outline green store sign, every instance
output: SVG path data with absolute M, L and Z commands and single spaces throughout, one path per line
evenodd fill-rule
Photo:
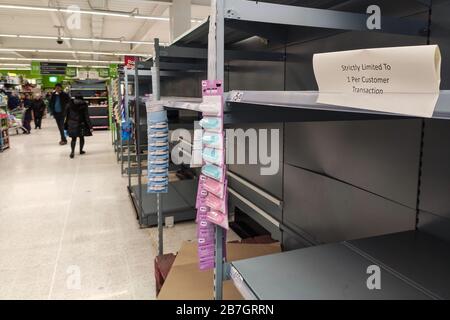
M 77 76 L 77 68 L 69 67 L 66 70 L 66 76 L 68 77 L 72 77 L 72 78 Z
M 31 64 L 31 75 L 34 76 L 40 76 L 41 74 L 41 67 L 40 62 L 36 61 L 32 61 Z
M 109 76 L 112 78 L 117 78 L 118 76 L 118 64 L 110 64 L 109 72 Z
M 101 78 L 108 78 L 110 75 L 109 69 L 98 69 L 98 73 Z

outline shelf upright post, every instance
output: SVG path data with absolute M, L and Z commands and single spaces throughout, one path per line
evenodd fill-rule
M 224 0 L 213 0 L 211 4 L 212 11 L 211 13 L 209 33 L 208 50 L 208 80 L 213 81 L 217 80 L 224 82 L 224 55 L 225 51 L 224 44 L 224 30 L 225 26 L 224 15 Z M 224 229 L 219 226 L 216 226 L 215 239 L 215 258 L 214 281 L 214 300 L 223 300 L 223 286 L 224 264 Z
M 160 82 L 160 53 L 159 38 L 154 38 L 154 57 L 153 61 L 154 61 L 152 69 L 152 92 L 154 101 L 161 101 Z M 163 232 L 163 200 L 161 194 L 157 192 L 156 198 L 157 196 L 157 211 L 158 233 L 158 252 L 161 257 L 164 253 Z
M 112 92 L 113 82 L 111 77 L 109 80 L 109 84 L 107 81 L 108 101 L 108 117 L 111 133 L 112 145 L 115 146 L 115 128 L 113 125 L 112 117 L 113 115 L 112 109 L 113 110 L 112 104 L 113 106 L 112 97 Z
M 141 151 L 141 127 L 140 110 L 139 87 L 139 63 L 137 60 L 135 63 L 135 77 L 134 81 L 135 85 L 135 128 L 137 128 L 136 137 L 136 156 L 138 167 L 138 196 L 138 216 L 141 226 L 142 224 L 142 217 L 143 213 L 142 206 L 143 208 L 142 187 L 142 174 Z
M 130 131 L 127 141 L 127 152 L 128 156 L 127 160 L 128 170 L 128 185 L 130 192 L 131 190 L 131 153 L 130 149 L 131 147 L 131 132 L 132 134 L 131 126 L 131 122 L 129 116 L 130 115 L 129 108 L 129 88 L 128 75 L 128 71 L 126 67 L 125 68 L 125 101 L 124 99 L 125 107 L 125 112 L 126 120 L 129 125 L 128 131 L 129 129 Z M 124 155 L 123 149 L 123 145 L 121 146 L 122 150 L 121 154 L 122 158 L 122 165 L 124 161 L 123 159 Z

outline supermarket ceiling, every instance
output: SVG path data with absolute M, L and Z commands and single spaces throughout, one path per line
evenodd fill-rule
M 0 0 L 0 69 L 26 68 L 32 60 L 66 61 L 71 64 L 94 65 L 106 65 L 113 62 L 123 61 L 123 55 L 135 55 L 150 56 L 153 50 L 152 43 L 155 38 L 159 38 L 161 43 L 171 43 L 171 26 L 170 17 L 177 14 L 175 9 L 180 10 L 169 0 L 5 0 Z M 208 18 L 210 11 L 210 0 L 191 0 L 191 28 Z

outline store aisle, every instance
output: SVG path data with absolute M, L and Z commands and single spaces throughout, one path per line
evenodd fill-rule
M 41 131 L 35 131 L 29 136 L 12 136 L 12 148 L 0 156 L 0 299 L 154 299 L 154 285 L 153 266 L 154 250 L 148 232 L 139 228 L 126 191 L 126 179 L 122 178 L 112 150 L 110 132 L 96 132 L 92 138 L 88 138 L 86 147 L 87 155 L 81 157 L 77 154 L 74 160 L 69 159 L 69 146 L 58 146 L 58 133 L 52 120 L 46 120 Z

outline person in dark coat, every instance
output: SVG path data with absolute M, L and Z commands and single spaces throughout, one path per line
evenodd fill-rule
M 23 133 L 27 134 L 30 134 L 31 132 L 31 125 L 33 109 L 32 110 L 32 105 L 29 100 L 28 96 L 25 96 L 24 101 L 24 108 L 25 110 L 23 118 L 22 125 L 22 126 L 28 131 Z
M 16 92 L 14 92 L 8 96 L 8 109 L 11 111 L 15 110 L 16 108 L 20 107 L 20 100 Z
M 93 130 L 89 115 L 88 104 L 84 101 L 82 97 L 77 97 L 72 101 L 68 104 L 67 113 L 64 126 L 65 130 L 67 130 L 68 136 L 72 138 L 71 145 L 71 151 L 70 158 L 73 159 L 75 155 L 75 150 L 77 139 L 78 137 L 80 140 L 80 153 L 81 155 L 85 154 L 84 148 L 85 142 L 84 136 L 92 136 Z
M 45 102 L 44 101 L 41 96 L 42 95 L 36 95 L 34 101 L 33 99 L 32 107 L 34 116 L 35 128 L 36 129 L 42 129 L 42 119 L 44 115 L 46 108 Z
M 49 108 L 52 115 L 55 119 L 57 123 L 61 138 L 60 145 L 67 145 L 67 140 L 65 136 L 64 129 L 64 123 L 66 115 L 67 107 L 71 100 L 69 95 L 62 90 L 62 84 L 55 84 L 55 90 L 52 95 L 50 101 Z
M 23 106 L 25 109 L 29 109 L 32 108 L 32 101 L 29 94 L 24 94 L 23 97 Z

